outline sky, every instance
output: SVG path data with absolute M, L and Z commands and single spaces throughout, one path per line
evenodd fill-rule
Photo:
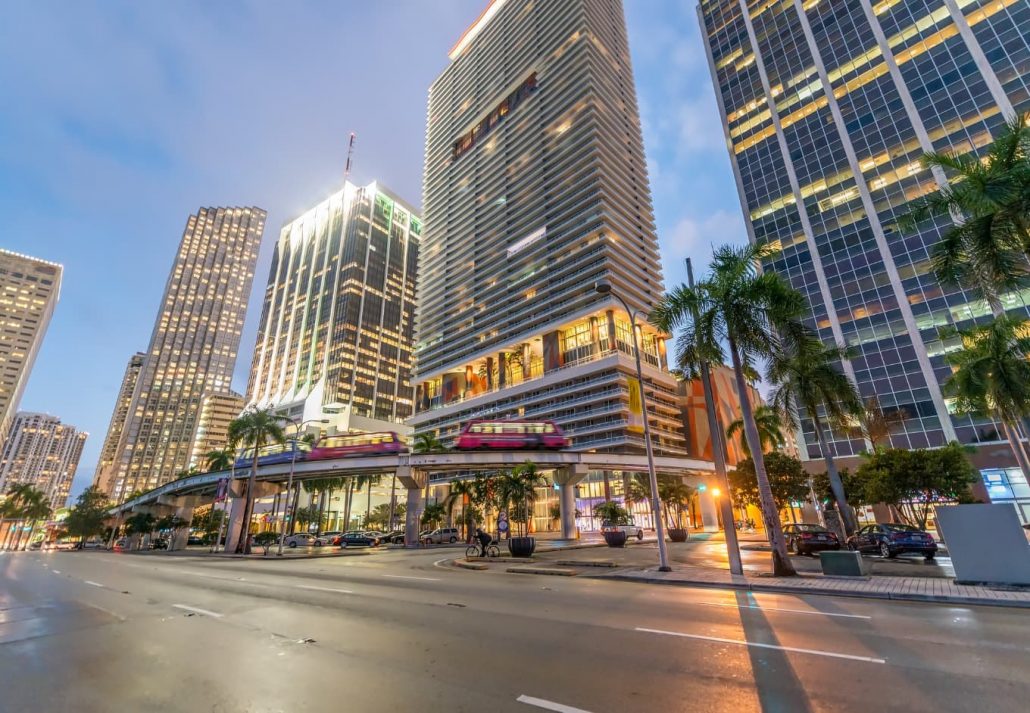
M 90 434 L 72 489 L 73 497 L 90 484 L 128 357 L 147 348 L 167 276 L 188 216 L 202 206 L 259 206 L 269 213 L 233 387 L 244 392 L 273 245 L 282 223 L 324 198 L 342 183 L 348 133 L 358 133 L 352 181 L 380 180 L 414 205 L 420 205 L 427 88 L 448 62 L 447 51 L 488 0 L 223 0 L 219 2 L 138 0 L 11 0 L 0 4 L 0 247 L 64 264 L 61 297 L 19 408 L 50 413 Z M 723 136 L 693 0 L 624 0 L 666 285 L 685 281 L 684 258 L 693 256 L 696 272 L 708 264 L 712 245 L 746 240 L 744 225 Z

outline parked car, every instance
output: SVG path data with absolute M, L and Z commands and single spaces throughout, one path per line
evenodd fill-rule
M 368 536 L 363 532 L 349 532 L 342 535 L 339 539 L 340 543 L 339 545 L 341 549 L 346 549 L 355 546 L 363 546 L 374 547 L 379 544 L 378 538 Z
M 159 538 L 153 540 L 151 544 L 151 548 L 155 550 L 164 550 L 168 549 L 168 540 L 163 538 Z
M 363 532 L 370 537 L 373 537 L 382 542 L 384 541 L 387 535 L 386 533 L 381 531 L 375 530 L 368 530 Z
M 810 554 L 824 550 L 839 550 L 841 546 L 838 536 L 822 526 L 814 524 L 788 524 L 783 527 L 783 532 L 790 550 L 793 554 Z
M 601 532 L 610 531 L 622 531 L 626 533 L 627 537 L 634 537 L 639 541 L 643 539 L 644 535 L 644 529 L 634 524 L 614 524 L 608 521 L 603 521 L 601 527 Z
M 316 547 L 338 544 L 337 540 L 343 533 L 339 531 L 330 531 L 328 532 L 324 532 L 315 537 L 313 544 Z
M 459 537 L 459 530 L 456 528 L 438 528 L 421 537 L 422 541 L 427 544 L 431 544 L 454 543 L 458 541 Z
M 196 536 L 190 536 L 187 541 L 187 546 L 201 546 L 206 544 L 203 537 Z
M 910 525 L 898 523 L 865 525 L 847 540 L 847 546 L 851 550 L 867 553 L 877 553 L 886 558 L 894 558 L 899 554 L 911 552 L 922 554 L 928 562 L 933 560 L 939 547 L 931 535 Z
M 286 537 L 284 543 L 288 548 L 305 547 L 309 547 L 314 545 L 315 537 L 310 533 L 296 533 Z
M 405 530 L 395 530 L 388 533 L 383 539 L 384 542 L 392 544 L 404 544 L 405 540 Z

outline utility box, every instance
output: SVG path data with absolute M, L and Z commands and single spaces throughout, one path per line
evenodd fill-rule
M 821 551 L 819 555 L 823 574 L 827 576 L 846 577 L 868 577 L 870 573 L 870 564 L 864 560 L 859 552 L 844 551 Z

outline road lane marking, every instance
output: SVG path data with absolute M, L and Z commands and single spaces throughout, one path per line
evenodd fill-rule
M 433 581 L 440 581 L 439 578 L 433 578 L 413 576 L 393 575 L 383 574 L 382 577 L 386 578 L 403 579 L 410 580 Z
M 94 581 L 88 580 L 84 580 L 85 584 L 97 587 L 103 587 L 104 585 L 100 583 Z
M 330 588 L 317 586 L 307 585 L 297 585 L 298 588 L 308 590 L 329 592 L 338 593 L 349 594 L 353 594 L 354 592 L 350 590 L 342 589 Z
M 181 604 L 173 604 L 172 606 L 176 608 L 216 618 L 221 618 L 225 615 L 216 612 Z
M 636 631 L 640 632 L 709 641 L 713 642 L 769 649 L 780 650 L 789 652 L 810 654 L 828 657 L 882 664 L 886 663 L 885 659 L 802 648 L 790 647 L 717 637 L 653 629 L 640 627 L 635 627 Z
M 561 713 L 590 713 L 583 709 L 525 695 L 521 695 L 515 700 L 518 702 L 544 709 Z
M 50 570 L 55 574 L 59 574 L 61 573 L 60 570 L 52 569 L 54 570 Z
M 730 603 L 708 602 L 692 602 L 692 604 L 707 606 L 746 609 L 751 609 L 763 611 L 775 611 L 807 615 L 816 615 L 836 617 L 864 619 L 868 620 L 872 618 L 871 616 L 840 613 L 833 613 L 772 607 L 759 605 L 745 605 Z

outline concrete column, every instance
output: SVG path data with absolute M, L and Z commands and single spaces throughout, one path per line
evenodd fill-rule
M 705 531 L 712 532 L 718 531 L 718 505 L 711 491 L 711 487 L 709 487 L 698 493 L 703 527 Z M 732 527 L 734 523 L 728 523 L 728 526 Z
M 588 475 L 588 469 L 581 465 L 573 465 L 566 468 L 555 470 L 554 475 L 554 482 L 559 485 L 559 499 L 562 539 L 569 540 L 578 539 L 578 534 L 575 522 L 575 485 L 583 480 Z
M 240 531 L 246 499 L 243 495 L 246 490 L 246 481 L 233 484 L 233 497 L 228 519 L 225 552 L 234 552 L 240 539 Z M 255 485 L 254 500 L 273 495 L 282 487 L 278 483 L 264 482 L 257 482 Z M 237 487 L 240 494 L 237 496 Z
M 398 466 L 396 473 L 398 481 L 407 489 L 407 501 L 405 517 L 405 547 L 418 547 L 419 522 L 424 508 L 422 491 L 428 483 L 428 472 L 415 470 L 406 465 Z

